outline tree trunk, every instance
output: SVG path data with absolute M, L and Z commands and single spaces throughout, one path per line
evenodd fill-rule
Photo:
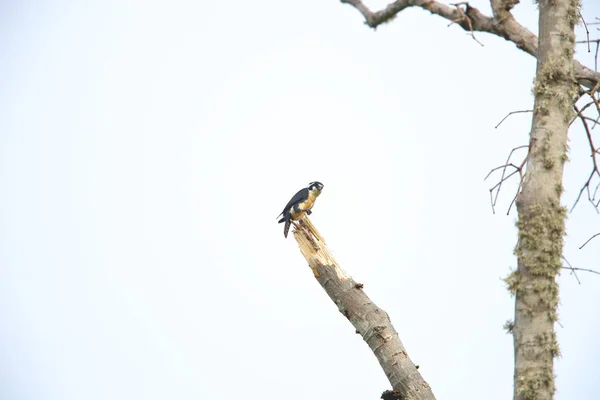
M 561 267 L 566 209 L 559 204 L 562 192 L 563 169 L 566 162 L 568 123 L 572 116 L 576 89 L 573 62 L 575 37 L 574 26 L 578 19 L 579 0 L 539 0 L 539 44 L 537 70 L 534 90 L 535 99 L 527 169 L 517 203 L 518 215 L 518 242 L 516 249 L 518 268 L 507 279 L 508 286 L 515 295 L 515 319 L 513 329 L 515 359 L 514 382 L 514 400 L 552 400 L 555 391 L 553 360 L 559 353 L 553 324 L 557 321 L 558 287 L 556 279 Z

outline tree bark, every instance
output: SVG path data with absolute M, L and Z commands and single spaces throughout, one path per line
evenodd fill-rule
M 528 164 L 521 191 L 517 199 L 518 219 L 518 242 L 516 249 L 518 268 L 507 279 L 508 286 L 515 295 L 515 318 L 513 332 L 515 361 L 514 370 L 514 399 L 519 400 L 552 400 L 555 391 L 553 360 L 559 353 L 554 328 L 557 319 L 558 287 L 556 279 L 561 267 L 566 209 L 560 205 L 564 165 L 566 161 L 568 124 L 573 115 L 576 87 L 573 58 L 575 41 L 574 26 L 578 19 L 579 0 L 539 0 L 539 38 L 537 72 L 533 91 L 535 96 Z
M 516 20 L 510 11 L 520 0 L 490 0 L 493 12 L 493 17 L 487 16 L 476 8 L 466 3 L 458 3 L 453 7 L 434 0 L 396 0 L 380 11 L 373 12 L 360 0 L 341 0 L 341 2 L 353 6 L 364 16 L 366 24 L 370 27 L 375 28 L 394 19 L 397 14 L 410 7 L 416 7 L 421 8 L 455 23 L 465 30 L 472 32 L 486 32 L 503 38 L 513 43 L 520 49 L 533 56 L 538 58 L 538 40 L 537 36 L 520 24 Z M 580 84 L 590 89 L 600 89 L 596 85 L 600 80 L 600 73 L 582 65 L 577 60 L 573 60 L 576 78 Z
M 299 228 L 295 229 L 293 233 L 303 255 L 307 261 L 317 280 L 338 308 L 341 314 L 346 317 L 369 346 L 379 362 L 393 389 L 397 391 L 403 399 L 426 400 L 436 400 L 429 386 L 424 380 L 409 357 L 387 313 L 375 305 L 368 297 L 363 289 L 363 285 L 355 282 L 338 264 L 327 248 L 324 240 L 306 216 L 299 224 Z

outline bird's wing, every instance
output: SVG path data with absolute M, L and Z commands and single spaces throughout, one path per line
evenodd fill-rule
M 288 211 L 292 205 L 293 205 L 302 201 L 306 200 L 308 197 L 308 192 L 309 192 L 307 188 L 304 188 L 297 192 L 291 199 L 287 204 L 280 215 L 283 214 L 285 215 L 286 211 Z

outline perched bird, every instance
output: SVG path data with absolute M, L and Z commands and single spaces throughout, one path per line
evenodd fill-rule
M 307 187 L 300 190 L 292 197 L 279 216 L 284 216 L 277 222 L 280 223 L 285 222 L 284 231 L 284 236 L 287 238 L 291 222 L 294 220 L 299 220 L 306 215 L 310 215 L 316 199 L 321 193 L 324 186 L 321 182 L 316 181 L 310 183 Z

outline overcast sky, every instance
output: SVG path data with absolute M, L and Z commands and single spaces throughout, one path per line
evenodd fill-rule
M 315 281 L 292 237 L 285 239 L 275 218 L 292 195 L 312 180 L 326 185 L 311 218 L 344 268 L 390 316 L 411 357 L 439 399 L 507 399 L 512 397 L 513 340 L 501 327 L 513 315 L 513 302 L 501 279 L 515 266 L 515 213 L 505 216 L 516 187 L 513 181 L 502 190 L 495 216 L 491 210 L 488 190 L 498 177 L 482 180 L 491 168 L 503 164 L 511 148 L 527 143 L 531 115 L 519 113 L 493 129 L 507 112 L 531 108 L 534 59 L 503 39 L 477 33 L 484 48 L 458 27 L 420 10 L 407 10 L 375 32 L 365 26 L 359 12 L 337 1 L 5 1 L 0 2 L 0 396 L 3 400 L 190 399 L 376 399 L 389 385 L 373 354 Z M 596 399 L 600 390 L 600 276 L 579 273 L 580 284 L 566 271 L 561 277 L 560 325 L 557 329 L 563 356 L 557 361 L 558 399 Z M 600 229 L 600 216 L 584 201 L 569 216 L 565 255 L 575 267 L 600 269 L 600 239 L 578 251 L 578 247 Z M 591 167 L 585 135 L 577 124 L 571 132 L 571 162 L 567 165 L 564 204 L 571 206 Z M 516 18 L 536 33 L 536 6 L 527 0 L 515 8 Z M 600 15 L 598 2 L 585 0 L 583 14 L 590 20 Z M 580 45 L 576 57 L 593 67 L 593 54 Z M 489 15 L 489 3 L 475 0 L 470 3 Z M 371 1 L 373 8 L 385 6 L 385 1 Z

